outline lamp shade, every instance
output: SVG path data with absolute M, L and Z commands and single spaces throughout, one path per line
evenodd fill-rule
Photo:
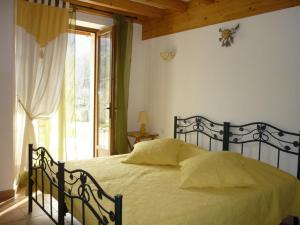
M 148 122 L 148 116 L 146 111 L 142 111 L 139 113 L 138 122 L 141 124 L 147 124 Z

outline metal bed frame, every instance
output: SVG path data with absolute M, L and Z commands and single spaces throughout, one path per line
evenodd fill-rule
M 92 176 L 87 172 L 81 169 L 72 170 L 72 171 L 65 168 L 65 163 L 60 161 L 55 162 L 45 148 L 41 147 L 34 149 L 31 143 L 29 147 L 28 198 L 28 212 L 32 213 L 32 203 L 35 202 L 50 218 L 56 225 L 64 225 L 66 212 L 71 214 L 71 225 L 74 225 L 74 201 L 81 201 L 82 223 L 84 225 L 86 224 L 86 207 L 88 208 L 98 221 L 98 225 L 108 225 L 112 221 L 116 225 L 122 225 L 122 195 L 116 195 L 112 197 L 106 193 Z M 46 210 L 45 203 L 45 191 L 46 181 L 49 181 L 50 206 L 50 212 Z M 114 205 L 114 211 L 109 211 L 102 206 L 101 201 L 105 198 Z M 56 197 L 58 202 L 58 218 L 55 218 L 53 211 L 53 198 Z M 38 198 L 38 189 L 40 189 L 42 199 L 40 204 Z M 38 184 L 38 176 L 41 175 L 41 184 Z M 92 207 L 92 202 L 96 204 L 97 208 Z M 67 199 L 70 203 L 68 207 L 67 203 Z
M 71 225 L 74 225 L 74 201 L 79 201 L 81 204 L 81 221 L 83 225 L 86 225 L 86 210 L 89 210 L 97 220 L 99 225 L 107 225 L 109 224 L 122 225 L 122 195 L 111 196 L 104 191 L 92 175 L 82 169 L 70 170 L 66 169 L 63 161 L 55 162 L 45 148 L 41 147 L 34 149 L 31 143 L 29 148 L 28 201 L 28 213 L 32 212 L 33 201 L 46 213 L 55 224 L 60 225 L 64 225 L 65 221 L 65 217 L 67 213 L 71 215 Z M 258 143 L 258 160 L 261 160 L 262 143 L 267 145 L 277 151 L 277 168 L 280 168 L 280 160 L 282 152 L 296 156 L 298 161 L 297 174 L 297 178 L 300 179 L 300 132 L 296 133 L 284 131 L 264 122 L 258 122 L 241 125 L 232 125 L 228 122 L 221 123 L 217 123 L 200 116 L 194 116 L 186 118 L 181 118 L 174 116 L 174 138 L 183 138 L 187 142 L 188 135 L 196 135 L 196 144 L 199 145 L 199 135 L 202 134 L 209 138 L 209 150 L 212 150 L 212 141 L 216 141 L 222 143 L 222 151 L 228 151 L 231 145 L 241 145 L 240 152 L 243 155 L 245 151 L 244 146 L 250 143 Z M 53 211 L 53 198 L 57 198 L 58 204 L 58 216 L 56 217 Z M 50 210 L 48 211 L 45 204 L 45 195 L 47 191 L 50 196 Z M 105 199 L 112 204 L 113 212 L 104 208 L 103 203 Z M 298 217 L 293 218 L 294 225 L 298 225 Z M 38 188 L 41 192 L 41 200 L 38 199 Z M 39 178 L 41 182 L 38 184 Z M 49 187 L 46 192 L 47 185 Z
M 211 150 L 212 140 L 222 142 L 222 151 L 229 151 L 231 145 L 240 145 L 240 153 L 243 155 L 245 151 L 245 145 L 251 143 L 258 143 L 258 160 L 261 161 L 262 143 L 270 147 L 263 150 L 273 150 L 277 151 L 277 163 L 276 167 L 280 169 L 280 161 L 282 152 L 293 155 L 297 158 L 298 165 L 297 168 L 297 177 L 300 181 L 300 133 L 295 133 L 282 130 L 274 126 L 264 122 L 255 122 L 242 125 L 233 125 L 229 122 L 219 123 L 214 122 L 202 116 L 194 116 L 186 118 L 180 118 L 176 116 L 174 118 L 174 138 L 180 138 L 183 134 L 185 143 L 187 140 L 187 136 L 192 134 L 196 135 L 196 144 L 199 145 L 199 134 L 203 134 L 209 138 L 209 150 Z M 293 224 L 298 225 L 299 221 L 297 217 L 293 217 Z

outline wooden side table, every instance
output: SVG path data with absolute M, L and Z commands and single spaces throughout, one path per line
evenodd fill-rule
M 129 133 L 128 131 L 128 136 L 127 141 L 128 139 L 128 145 L 130 149 L 131 152 L 133 149 L 133 144 L 132 146 L 129 140 L 129 137 L 134 138 L 134 144 L 135 144 L 145 139 L 149 139 L 154 140 L 157 136 L 158 138 L 158 134 L 145 132 L 146 133 L 140 133 L 140 131 L 130 131 Z

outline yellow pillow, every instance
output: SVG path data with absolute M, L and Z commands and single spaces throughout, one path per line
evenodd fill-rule
M 239 154 L 231 152 L 226 152 L 210 152 L 206 154 L 202 154 L 191 158 L 186 160 L 181 163 L 181 175 L 180 188 L 210 188 L 239 187 L 248 187 L 254 185 L 254 181 L 244 168 L 243 157 Z
M 175 139 L 155 139 L 157 140 L 146 141 L 135 144 L 133 150 L 123 162 L 127 163 L 138 164 L 164 165 L 178 165 L 177 159 L 178 153 L 183 142 L 179 140 Z
M 178 162 L 181 162 L 189 158 L 202 154 L 208 153 L 210 151 L 200 148 L 199 146 L 192 144 L 183 144 L 180 149 L 178 156 Z

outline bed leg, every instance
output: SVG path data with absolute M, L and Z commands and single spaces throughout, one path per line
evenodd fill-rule
M 122 225 L 122 197 L 124 196 L 120 195 L 116 195 L 115 198 L 115 225 Z
M 31 181 L 32 173 L 33 173 L 32 170 L 32 159 L 33 145 L 31 144 L 29 144 L 28 159 L 28 185 L 27 183 L 28 187 L 28 213 L 30 214 L 32 211 L 32 179 Z
M 65 165 L 64 162 L 59 161 L 58 164 L 58 225 L 64 225 L 65 208 L 64 195 L 64 169 Z
M 298 217 L 293 217 L 293 225 L 298 225 Z

